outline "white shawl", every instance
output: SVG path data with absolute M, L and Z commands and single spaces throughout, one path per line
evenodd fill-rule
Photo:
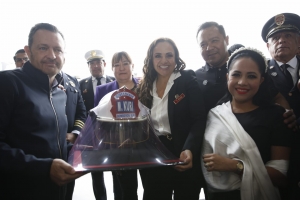
M 202 155 L 210 153 L 218 154 L 222 156 L 240 160 L 244 163 L 244 169 L 242 179 L 235 172 L 219 172 L 215 171 L 211 172 L 207 172 L 202 161 L 202 169 L 210 191 L 214 192 L 229 191 L 240 189 L 241 191 L 241 199 L 244 200 L 279 200 L 280 196 L 277 188 L 274 187 L 268 174 L 257 147 L 253 140 L 243 128 L 232 112 L 231 103 L 227 102 L 210 110 L 208 116 L 206 129 L 202 149 Z

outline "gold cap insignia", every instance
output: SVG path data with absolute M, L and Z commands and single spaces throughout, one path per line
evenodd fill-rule
M 285 16 L 282 14 L 277 15 L 275 17 L 275 21 L 276 25 L 281 26 L 283 23 L 284 25 L 285 20 Z
M 96 56 L 97 55 L 96 51 L 92 50 L 94 51 L 90 51 L 92 52 L 90 53 L 92 57 Z

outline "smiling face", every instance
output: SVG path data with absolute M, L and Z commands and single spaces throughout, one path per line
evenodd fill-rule
M 297 54 L 298 48 L 300 46 L 299 41 L 299 35 L 293 32 L 285 31 L 276 33 L 275 34 L 268 38 L 268 41 L 267 46 L 271 56 L 274 59 L 281 62 L 286 63 L 290 60 Z
M 113 64 L 113 68 L 114 75 L 118 83 L 119 82 L 130 81 L 132 80 L 132 76 L 133 64 L 131 64 L 123 55 L 122 57 L 118 62 L 114 63 Z
M 261 75 L 259 68 L 256 62 L 255 62 L 250 58 L 246 57 L 242 57 L 234 61 L 231 65 L 229 73 L 227 77 L 228 81 L 228 89 L 232 96 L 232 101 L 236 103 L 249 103 L 253 104 L 253 98 L 256 93 L 257 93 L 261 83 L 265 80 L 264 79 Z
M 59 33 L 55 33 L 47 30 L 40 29 L 34 34 L 33 38 L 33 42 L 30 47 L 25 45 L 25 50 L 30 59 L 30 61 L 33 66 L 49 76 L 50 77 L 54 77 L 62 68 L 65 61 L 64 52 L 65 45 L 64 41 L 62 37 Z
M 228 40 L 228 36 L 224 37 L 220 32 L 217 27 L 213 26 L 211 26 L 200 31 L 198 35 L 198 43 L 200 47 L 200 51 L 203 58 L 211 67 L 220 67 L 224 64 L 225 64 L 227 60 L 229 55 L 227 50 Z
M 153 52 L 153 64 L 154 68 L 158 75 L 158 77 L 160 77 L 169 78 L 170 76 L 174 71 L 176 65 L 175 58 L 175 52 L 173 46 L 168 42 L 160 42 L 154 47 Z

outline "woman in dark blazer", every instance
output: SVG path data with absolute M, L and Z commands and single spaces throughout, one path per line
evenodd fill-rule
M 112 82 L 102 85 L 97 86 L 94 101 L 94 106 L 97 106 L 101 99 L 108 93 L 114 90 L 116 90 L 125 85 L 129 89 L 135 89 L 137 85 L 137 80 L 132 77 L 132 73 L 134 65 L 130 57 L 127 52 L 121 51 L 123 52 L 118 52 L 113 55 L 112 62 L 112 69 L 114 73 L 116 80 Z M 113 172 L 113 178 L 114 192 L 115 200 L 138 200 L 137 193 L 137 189 L 138 185 L 137 178 L 137 170 L 128 170 L 120 172 Z
M 151 116 L 156 133 L 163 144 L 175 155 L 179 157 L 185 164 L 172 167 L 160 167 L 149 169 L 140 170 L 144 189 L 144 200 L 151 200 L 156 199 L 171 200 L 174 193 L 174 199 L 191 200 L 198 200 L 202 182 L 203 180 L 200 167 L 200 148 L 199 144 L 202 144 L 202 140 L 205 128 L 206 118 L 204 105 L 201 92 L 196 80 L 195 73 L 191 70 L 184 70 L 185 66 L 184 62 L 179 56 L 179 52 L 175 44 L 171 39 L 165 38 L 159 38 L 150 45 L 143 67 L 144 77 L 137 90 L 141 102 L 151 109 Z

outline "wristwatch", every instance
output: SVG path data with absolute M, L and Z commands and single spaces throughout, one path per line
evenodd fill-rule
M 237 169 L 239 173 L 243 172 L 244 166 L 242 162 L 241 161 L 237 161 L 239 162 L 236 164 Z

